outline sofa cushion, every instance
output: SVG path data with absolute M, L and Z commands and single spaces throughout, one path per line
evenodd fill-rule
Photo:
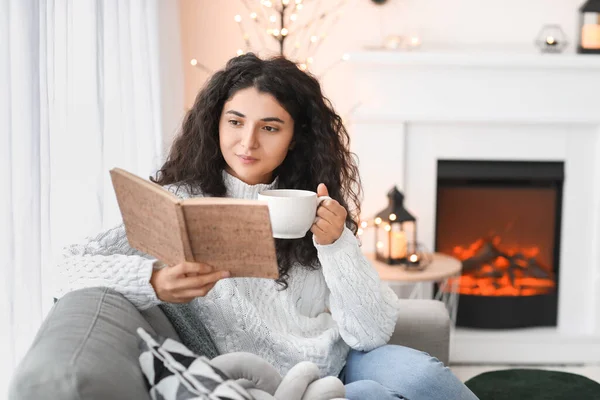
M 192 303 L 173 304 L 169 303 L 164 303 L 158 306 L 166 316 L 177 333 L 182 343 L 188 348 L 196 354 L 202 355 L 212 359 L 219 355 L 217 348 L 208 331 L 198 316 L 197 312 L 194 308 Z
M 211 360 L 203 356 L 199 356 L 177 341 L 149 334 L 140 328 L 138 333 L 142 340 L 140 344 L 141 351 L 140 364 L 149 385 L 151 398 L 155 400 L 184 400 L 188 399 L 213 400 L 223 399 L 232 400 L 328 400 L 342 398 L 345 394 L 345 387 L 337 377 L 326 377 L 319 380 L 319 369 L 314 363 L 306 361 L 296 364 L 283 379 L 273 366 L 255 354 L 239 352 L 221 355 Z
M 149 385 L 150 396 L 154 400 L 184 400 L 188 399 L 225 400 L 253 400 L 252 396 L 240 385 L 211 364 L 208 358 L 196 355 L 179 342 L 150 334 L 140 327 L 137 332 L 141 339 L 140 346 L 141 354 L 139 360 L 143 372 Z

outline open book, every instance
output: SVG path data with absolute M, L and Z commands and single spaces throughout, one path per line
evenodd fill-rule
M 141 178 L 120 168 L 109 170 L 130 246 L 148 254 L 169 265 L 174 265 L 184 261 L 202 262 L 211 265 L 217 270 L 231 271 L 231 277 L 250 277 L 275 278 L 279 277 L 274 242 L 267 203 L 256 200 L 251 200 L 224 198 L 191 198 L 182 200 L 158 184 Z

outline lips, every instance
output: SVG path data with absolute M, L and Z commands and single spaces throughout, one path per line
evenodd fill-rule
M 255 158 L 250 156 L 242 155 L 237 155 L 241 162 L 245 164 L 250 164 L 255 162 L 259 160 Z

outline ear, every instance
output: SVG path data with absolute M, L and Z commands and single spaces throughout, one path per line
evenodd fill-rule
M 290 149 L 290 151 L 294 149 L 296 144 L 296 141 L 293 139 L 290 144 L 288 148 L 289 151 Z

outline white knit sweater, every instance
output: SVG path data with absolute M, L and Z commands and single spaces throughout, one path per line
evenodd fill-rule
M 239 352 L 250 352 L 267 359 L 282 375 L 300 361 L 313 361 L 319 368 L 322 376 L 337 376 L 343 367 L 350 348 L 367 351 L 386 344 L 394 331 L 397 315 L 397 298 L 393 291 L 381 283 L 377 273 L 363 255 L 352 232 L 346 228 L 340 238 L 334 244 L 322 246 L 315 243 L 321 268 L 313 271 L 296 264 L 290 271 L 288 290 L 280 290 L 273 280 L 252 278 L 232 278 L 219 281 L 206 296 L 193 300 L 192 305 L 210 333 L 220 353 Z M 96 286 L 107 286 L 121 293 L 139 309 L 146 309 L 161 303 L 149 281 L 155 264 L 155 259 L 130 247 L 122 224 L 80 244 L 67 247 L 57 266 L 60 279 L 57 298 L 72 290 Z M 269 185 L 248 185 L 224 172 L 228 197 L 255 199 L 260 191 L 276 187 L 277 181 Z M 169 186 L 169 190 L 182 198 L 193 197 L 182 188 Z

